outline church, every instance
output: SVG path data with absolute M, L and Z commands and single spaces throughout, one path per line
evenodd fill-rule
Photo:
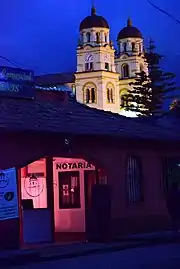
M 132 112 L 126 111 L 122 108 L 123 97 L 131 87 L 129 84 L 134 81 L 137 72 L 143 71 L 148 72 L 146 63 L 144 59 L 144 46 L 142 33 L 132 23 L 130 17 L 127 21 L 127 25 L 117 34 L 117 41 L 116 50 L 110 37 L 110 28 L 106 19 L 96 13 L 96 8 L 92 6 L 90 15 L 84 18 L 80 24 L 79 29 L 79 39 L 77 47 L 77 65 L 75 74 L 53 74 L 35 77 L 37 86 L 46 87 L 61 88 L 64 84 L 69 86 L 76 92 L 76 100 L 93 108 L 109 111 L 123 115 L 132 117 L 136 115 Z

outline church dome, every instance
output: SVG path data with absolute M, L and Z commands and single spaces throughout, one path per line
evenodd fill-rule
M 104 17 L 96 15 L 96 11 L 95 7 L 92 7 L 91 11 L 91 15 L 86 17 L 81 23 L 80 26 L 80 31 L 84 30 L 85 29 L 96 27 L 102 28 L 106 28 L 109 29 L 109 26 L 107 21 Z
M 142 40 L 142 37 L 143 39 L 142 34 L 136 27 L 132 26 L 132 22 L 130 18 L 129 18 L 127 22 L 127 26 L 122 29 L 119 33 L 117 39 L 118 40 L 126 38 L 141 38 Z

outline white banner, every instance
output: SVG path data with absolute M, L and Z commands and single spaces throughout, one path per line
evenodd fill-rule
M 15 168 L 11 168 L 11 169 L 4 170 L 0 170 L 0 220 L 18 218 L 19 214 L 18 209 L 18 200 L 17 189 L 16 174 L 16 170 Z

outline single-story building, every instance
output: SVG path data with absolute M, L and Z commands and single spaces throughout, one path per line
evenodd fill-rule
M 73 99 L 67 97 L 66 93 L 37 90 L 33 99 L 0 97 L 0 109 L 1 113 L 0 122 L 1 149 L 0 154 L 0 189 L 5 183 L 4 174 L 11 168 L 15 168 L 18 200 L 18 214 L 14 217 L 0 217 L 0 248 L 17 248 L 25 244 L 77 238 L 97 239 L 97 234 L 101 232 L 112 238 L 117 235 L 165 229 L 169 227 L 169 220 L 165 203 L 165 195 L 169 184 L 173 179 L 174 171 L 178 171 L 180 160 L 180 134 L 176 127 L 170 129 L 164 124 L 154 124 L 124 117 L 119 115 L 90 108 L 77 102 Z

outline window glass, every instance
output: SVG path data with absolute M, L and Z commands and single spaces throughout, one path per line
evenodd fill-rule
M 122 67 L 122 77 L 126 78 L 129 77 L 129 66 L 126 64 L 125 63 Z
M 105 68 L 108 72 L 109 70 L 109 63 L 105 63 Z
M 87 38 L 87 42 L 90 42 L 91 36 L 91 34 L 89 32 L 86 34 Z
M 59 208 L 62 209 L 79 208 L 81 207 L 80 202 L 80 185 L 79 172 L 77 171 L 71 171 L 67 172 L 59 172 Z
M 96 101 L 96 96 L 95 89 L 93 87 L 91 90 L 91 103 L 95 103 Z

